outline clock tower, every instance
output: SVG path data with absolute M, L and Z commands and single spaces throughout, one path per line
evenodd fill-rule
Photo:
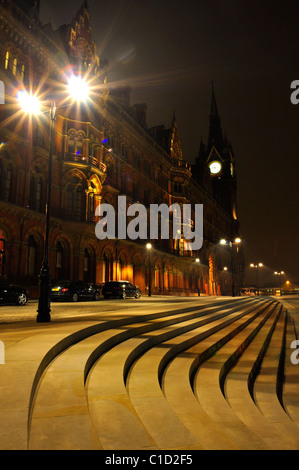
M 212 86 L 211 109 L 210 109 L 208 142 L 206 146 L 201 142 L 199 153 L 193 170 L 194 176 L 201 184 L 212 192 L 214 197 L 223 208 L 232 216 L 234 220 L 237 220 L 236 199 L 236 182 L 235 159 L 232 147 L 227 138 L 222 132 L 221 121 L 219 114 L 213 84 Z

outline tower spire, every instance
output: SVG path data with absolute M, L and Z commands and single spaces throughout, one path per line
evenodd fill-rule
M 221 120 L 219 115 L 217 103 L 215 95 L 214 87 L 214 83 L 212 80 L 212 94 L 211 98 L 210 119 L 210 123 L 209 134 L 208 145 L 209 151 L 214 145 L 220 153 L 223 148 L 223 136 L 221 126 Z

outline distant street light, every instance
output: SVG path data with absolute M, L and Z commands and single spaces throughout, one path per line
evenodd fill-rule
M 51 313 L 50 302 L 50 287 L 51 281 L 48 256 L 49 246 L 50 211 L 52 178 L 52 163 L 53 155 L 56 112 L 56 103 L 52 101 L 49 111 L 50 124 L 49 135 L 49 149 L 48 172 L 48 180 L 46 204 L 46 216 L 44 238 L 44 257 L 39 278 L 39 286 L 40 286 L 37 321 L 39 323 L 51 322 L 50 311 Z M 23 112 L 30 115 L 38 115 L 42 113 L 41 108 L 41 103 L 37 95 L 23 91 L 18 94 L 18 102 Z M 69 97 L 78 102 L 87 100 L 89 90 L 86 82 L 79 77 L 74 76 L 69 79 L 68 88 Z
M 147 250 L 148 248 L 149 256 L 149 282 L 148 295 L 150 298 L 151 294 L 151 251 L 152 247 L 151 243 L 148 243 L 146 246 Z
M 282 276 L 286 275 L 285 274 L 285 272 L 284 271 L 280 271 L 280 272 L 275 271 L 274 274 L 278 276 L 279 276 L 280 286 L 280 295 L 282 295 Z
M 242 242 L 241 238 L 238 237 L 233 240 L 234 241 L 223 239 L 220 240 L 220 244 L 223 246 L 225 246 L 225 245 L 230 247 L 231 266 L 232 286 L 232 295 L 234 298 L 235 294 L 235 289 L 234 272 L 233 253 L 233 246 L 241 244 Z M 227 267 L 223 269 L 226 271 L 227 271 Z
M 255 268 L 256 269 L 256 273 L 257 289 L 257 294 L 259 297 L 259 277 L 258 272 L 259 268 L 263 267 L 263 263 L 259 262 L 261 263 L 255 263 L 257 264 L 251 263 L 250 266 L 251 268 Z

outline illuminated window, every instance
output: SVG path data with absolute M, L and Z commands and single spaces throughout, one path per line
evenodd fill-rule
M 13 60 L 13 75 L 16 75 L 17 73 L 17 68 L 18 62 L 16 58 Z
M 5 63 L 5 69 L 8 70 L 9 66 L 10 55 L 9 51 L 6 52 Z
M 25 74 L 25 66 L 23 63 L 21 70 L 21 78 L 22 82 L 24 82 Z
M 94 221 L 95 213 L 95 196 L 94 192 L 90 192 L 88 196 L 88 220 L 92 221 L 93 219 Z

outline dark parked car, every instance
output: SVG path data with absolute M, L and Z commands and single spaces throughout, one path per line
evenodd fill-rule
M 127 281 L 110 281 L 106 282 L 102 289 L 102 293 L 105 299 L 112 297 L 120 298 L 125 299 L 129 297 L 133 297 L 139 299 L 141 295 L 141 292 L 138 287 L 134 286 L 134 285 Z
M 51 300 L 60 300 L 58 301 L 66 300 L 70 300 L 76 302 L 79 300 L 93 300 L 97 301 L 100 300 L 100 287 L 92 283 L 83 281 L 61 281 L 52 286 L 51 291 Z
M 9 284 L 4 281 L 0 281 L 0 303 L 14 303 L 17 305 L 23 306 L 27 303 L 29 296 L 28 292 L 25 289 L 14 286 Z

